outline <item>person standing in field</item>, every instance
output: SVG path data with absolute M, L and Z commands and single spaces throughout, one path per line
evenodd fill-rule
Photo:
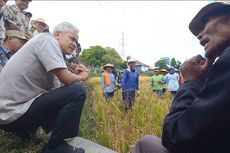
M 178 73 L 175 72 L 175 68 L 174 67 L 170 67 L 169 69 L 169 73 L 167 75 L 166 73 L 165 80 L 168 87 L 168 89 L 174 97 L 176 93 L 179 88 L 179 77 Z
M 154 71 L 155 73 L 152 77 L 151 83 L 152 87 L 153 93 L 156 93 L 161 99 L 163 95 L 163 89 L 164 77 L 161 73 L 160 75 L 160 70 L 156 69 Z
M 166 81 L 166 74 L 169 72 L 165 69 L 161 69 L 160 72 L 164 77 L 163 80 L 164 80 L 163 87 L 163 96 L 168 88 Z
M 106 101 L 110 101 L 113 96 L 114 96 L 115 88 L 115 77 L 113 73 L 112 72 L 113 68 L 114 70 L 114 66 L 112 64 L 108 63 L 103 67 L 104 72 L 102 74 L 101 81 L 103 93 L 105 95 L 105 99 Z
M 125 106 L 125 110 L 127 113 L 127 110 L 132 108 L 134 107 L 135 97 L 135 93 L 136 91 L 138 95 L 140 94 L 139 89 L 139 74 L 136 72 L 135 67 L 135 60 L 131 58 L 128 61 L 128 68 L 123 70 L 122 77 L 122 99 Z

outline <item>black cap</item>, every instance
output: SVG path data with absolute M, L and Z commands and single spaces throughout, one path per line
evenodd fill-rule
M 24 14 L 29 17 L 31 18 L 32 17 L 32 13 L 30 12 L 25 12 Z
M 189 25 L 189 28 L 192 33 L 196 36 L 203 30 L 206 24 L 212 16 L 213 17 L 220 16 L 226 14 L 230 14 L 230 4 L 219 2 L 213 2 L 215 3 L 211 3 L 202 8 L 192 20 Z

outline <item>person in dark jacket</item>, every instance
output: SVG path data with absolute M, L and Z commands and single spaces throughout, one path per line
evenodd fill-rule
M 206 59 L 199 55 L 193 57 L 182 64 L 181 73 L 185 81 L 178 91 L 174 98 L 169 114 L 165 117 L 162 134 L 162 140 L 154 136 L 148 135 L 141 139 L 133 149 L 131 153 L 164 153 L 168 152 L 173 153 L 225 153 L 230 152 L 230 129 L 230 64 L 230 4 L 218 2 L 214 2 L 209 4 L 200 10 L 190 23 L 189 26 L 190 31 L 199 39 L 200 43 L 204 47 Z
M 136 94 L 134 93 L 137 93 L 137 97 L 140 94 L 139 89 L 139 75 L 135 69 L 135 60 L 130 58 L 127 63 L 128 67 L 128 68 L 123 70 L 122 77 L 122 100 L 124 104 L 126 113 L 129 110 L 127 109 L 131 109 L 135 106 L 134 105 Z

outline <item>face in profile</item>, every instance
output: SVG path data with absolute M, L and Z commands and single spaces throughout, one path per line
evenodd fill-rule
M 76 44 L 77 46 L 76 42 L 78 41 L 78 34 L 76 30 L 72 29 L 71 29 L 68 31 L 63 33 L 59 32 L 56 33 L 55 36 L 57 40 L 58 41 L 63 53 L 63 54 L 67 55 L 71 55 L 76 48 Z
M 197 36 L 200 41 L 200 43 L 203 47 L 204 45 L 205 54 L 207 58 L 214 58 L 220 55 L 223 50 L 230 45 L 230 29 L 229 31 L 230 21 L 228 16 L 228 18 L 225 16 L 218 16 L 220 17 L 215 17 L 210 19 L 205 26 L 203 30 L 203 32 L 202 30 L 198 36 Z

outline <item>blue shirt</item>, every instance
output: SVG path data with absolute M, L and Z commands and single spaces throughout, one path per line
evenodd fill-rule
M 4 67 L 7 62 L 13 54 L 12 53 L 8 48 L 1 46 L 0 47 L 0 66 L 3 67 Z
M 138 73 L 134 70 L 135 71 L 130 71 L 126 69 L 124 71 L 123 69 L 122 80 L 122 87 L 123 91 L 132 91 L 139 90 L 139 77 Z
M 168 86 L 168 90 L 171 91 L 177 91 L 179 88 L 179 75 L 177 73 L 173 73 L 173 74 L 168 73 L 165 77 L 166 78 L 166 82 Z
M 101 80 L 103 91 L 106 93 L 110 93 L 115 91 L 115 78 L 113 73 L 110 73 L 110 84 L 108 87 L 105 83 L 105 78 L 103 74 Z

